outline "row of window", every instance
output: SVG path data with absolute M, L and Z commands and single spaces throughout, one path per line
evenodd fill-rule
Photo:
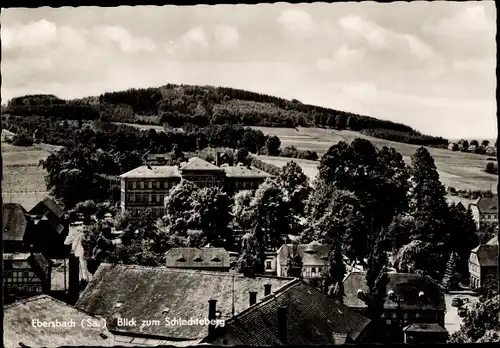
M 470 270 L 474 272 L 480 273 L 480 267 L 478 265 L 471 263 L 469 263 Z
M 43 291 L 42 287 L 39 285 L 29 285 L 15 286 L 11 286 L 7 285 L 7 291 L 11 293 L 42 293 Z
M 412 321 L 416 319 L 421 319 L 425 321 L 434 322 L 440 319 L 439 314 L 435 312 L 430 311 L 426 311 L 418 312 L 411 311 L 402 313 L 403 322 Z M 384 312 L 381 317 L 387 321 L 392 321 L 390 320 L 396 321 L 398 318 L 398 313 L 394 311 L 390 312 Z
M 32 276 L 32 272 L 26 270 L 24 271 L 16 271 L 6 270 L 5 273 L 5 277 L 10 278 L 17 278 L 24 277 L 28 278 L 28 277 Z
M 481 215 L 482 219 L 487 220 L 497 220 L 497 214 L 483 214 Z
M 165 209 L 163 208 L 156 207 L 152 208 L 148 208 L 152 211 L 153 216 L 161 217 L 165 215 Z M 133 216 L 138 216 L 144 212 L 145 210 L 145 208 L 129 208 L 127 209 L 131 214 Z
M 153 193 L 135 193 L 133 194 L 126 194 L 126 202 L 129 203 L 151 203 L 155 204 L 156 203 L 163 204 L 165 196 L 165 193 L 159 193 L 161 194 Z
M 158 181 L 127 181 L 126 184 L 126 188 L 129 189 L 169 189 L 177 185 L 179 181 L 162 181 L 164 182 Z

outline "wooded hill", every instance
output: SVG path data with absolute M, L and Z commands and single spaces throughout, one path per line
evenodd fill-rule
M 413 144 L 440 147 L 448 145 L 448 139 L 424 135 L 406 125 L 356 114 L 302 103 L 297 100 L 290 100 L 243 90 L 222 87 L 179 85 L 169 84 L 161 87 L 142 89 L 130 89 L 125 91 L 104 93 L 98 96 L 72 100 L 63 100 L 53 95 L 30 95 L 14 98 L 2 109 L 3 113 L 19 116 L 30 116 L 34 115 L 77 120 L 90 120 L 101 119 L 102 121 L 160 125 L 165 123 L 172 127 L 181 127 L 187 124 L 193 124 L 199 126 L 229 124 L 233 125 L 277 127 L 323 127 L 335 129 L 348 129 L 384 139 Z

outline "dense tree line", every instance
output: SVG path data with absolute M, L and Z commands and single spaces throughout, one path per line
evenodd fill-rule
M 421 133 L 415 131 L 407 132 L 395 130 L 377 128 L 379 129 L 365 129 L 361 130 L 362 134 L 374 137 L 392 141 L 416 145 L 422 145 L 436 147 L 440 147 L 445 148 L 448 144 L 448 140 L 444 138 L 420 134 Z
M 182 127 L 188 123 L 203 127 L 212 124 L 220 125 L 224 124 L 252 126 L 287 127 L 305 127 L 316 126 L 337 129 L 350 129 L 356 131 L 369 130 L 370 135 L 392 140 L 422 145 L 439 146 L 443 143 L 443 139 L 420 134 L 408 126 L 393 122 L 317 106 L 310 105 L 262 94 L 237 89 L 217 87 L 178 85 L 169 84 L 161 87 L 141 89 L 131 89 L 124 91 L 103 93 L 99 96 L 66 101 L 61 100 L 56 97 L 39 95 L 14 98 L 9 104 L 7 111 L 10 115 L 27 116 L 35 115 L 62 117 L 69 119 L 94 119 L 99 118 L 103 121 L 150 124 L 166 124 L 175 128 Z
M 487 173 L 496 175 L 497 173 L 498 175 L 498 165 L 496 163 L 492 162 L 488 162 L 485 166 L 485 167 L 484 171 Z

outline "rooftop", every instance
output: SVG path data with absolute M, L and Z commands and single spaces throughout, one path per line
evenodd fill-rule
M 232 317 L 232 307 L 234 295 L 234 313 L 237 314 L 249 307 L 249 291 L 257 291 L 257 302 L 264 296 L 264 285 L 269 283 L 274 291 L 295 279 L 264 276 L 259 276 L 252 278 L 226 272 L 213 272 L 170 268 L 164 267 L 151 267 L 124 265 L 113 265 L 103 263 L 99 268 L 77 302 L 76 307 L 95 315 L 101 315 L 106 318 L 110 330 L 130 334 L 145 334 L 162 338 L 193 339 L 201 339 L 207 335 L 207 327 L 198 325 L 186 326 L 117 327 L 113 318 L 116 314 L 128 318 L 155 320 L 163 321 L 166 316 L 173 318 L 206 318 L 208 314 L 208 300 L 213 299 L 217 300 L 217 310 L 221 312 L 221 318 L 226 319 Z
M 478 208 L 481 213 L 496 214 L 498 213 L 498 197 L 499 196 L 495 195 L 492 197 L 482 197 L 480 198 L 474 203 Z
M 497 266 L 497 262 L 499 253 L 499 249 L 498 245 L 490 244 L 481 244 L 472 250 L 472 253 L 475 253 L 477 255 L 480 266 L 491 267 Z
M 423 332 L 442 333 L 448 333 L 448 331 L 444 328 L 438 324 L 434 323 L 414 323 L 407 326 L 403 329 L 403 331 L 408 332 Z
M 257 168 L 252 166 L 237 165 L 235 166 L 224 166 L 223 168 L 225 172 L 227 177 L 248 178 L 264 178 L 271 177 L 271 175 Z
M 278 334 L 277 312 L 279 307 L 286 307 L 286 344 L 299 345 L 305 344 L 332 345 L 344 344 L 347 339 L 356 340 L 369 324 L 370 320 L 343 305 L 329 296 L 300 281 L 296 280 L 278 290 L 259 303 L 249 308 L 226 322 L 225 327 L 220 329 L 216 334 L 228 331 L 235 336 L 245 345 L 267 346 L 284 344 Z
M 81 328 L 81 322 L 85 319 L 94 319 L 96 318 L 72 307 L 58 300 L 46 295 L 41 295 L 13 303 L 4 307 L 4 343 L 5 347 L 20 347 L 20 342 L 29 347 L 45 347 L 80 346 L 111 346 L 111 334 L 106 330 L 101 330 L 98 328 Z M 32 319 L 37 319 L 42 322 L 54 322 L 57 320 L 61 322 L 66 322 L 71 319 L 76 323 L 75 327 L 70 328 L 66 327 L 40 327 L 34 328 L 32 325 Z M 100 336 L 101 332 L 109 338 L 104 338 Z
M 422 275 L 410 273 L 388 273 L 389 282 L 387 286 L 387 292 L 393 290 L 396 296 L 403 299 L 400 307 L 404 310 L 418 309 L 441 310 L 446 310 L 444 294 L 438 284 L 430 277 Z M 352 308 L 365 308 L 366 306 L 364 302 L 358 298 L 358 290 L 367 291 L 366 276 L 365 272 L 352 272 L 344 280 L 344 304 Z M 398 309 L 398 304 L 386 297 L 384 305 L 385 309 Z M 424 297 L 420 300 L 419 294 L 422 290 Z
M 297 251 L 300 256 L 301 256 L 303 265 L 306 266 L 325 266 L 328 259 L 329 249 L 327 245 L 324 245 L 314 242 L 307 244 L 298 244 Z M 278 254 L 280 258 L 280 262 L 282 266 L 286 265 L 288 256 L 292 253 L 293 249 L 293 244 L 285 244 L 278 250 Z
M 62 218 L 64 214 L 64 210 L 51 198 L 50 197 L 46 197 L 30 210 L 30 215 L 43 215 L 48 211 L 52 212 L 55 215 L 59 218 Z
M 230 267 L 230 257 L 228 252 L 223 248 L 205 247 L 203 248 L 172 248 L 165 254 L 167 267 L 186 268 L 197 268 L 220 267 Z
M 23 241 L 26 232 L 28 227 L 28 222 L 27 211 L 23 208 L 21 204 L 15 203 L 3 203 L 3 239 L 6 241 Z
M 178 168 L 175 166 L 149 166 L 145 165 L 136 168 L 119 176 L 122 178 L 140 179 L 157 178 L 181 177 Z
M 181 164 L 180 166 L 180 170 L 183 171 L 202 170 L 219 171 L 223 171 L 223 169 L 198 157 L 193 157 L 188 160 L 188 161 Z

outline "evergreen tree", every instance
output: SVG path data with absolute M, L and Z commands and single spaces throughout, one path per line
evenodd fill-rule
M 447 290 L 455 290 L 459 288 L 459 278 L 457 272 L 457 260 L 456 256 L 454 252 L 452 252 L 447 263 L 446 268 L 445 274 L 442 281 L 443 287 Z

